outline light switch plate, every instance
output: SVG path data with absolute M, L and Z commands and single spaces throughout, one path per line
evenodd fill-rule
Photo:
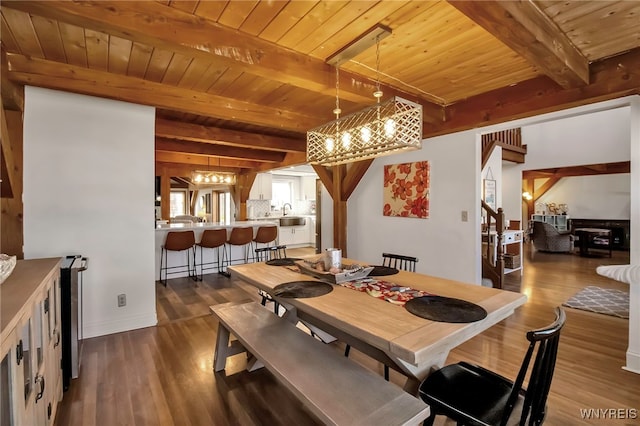
M 461 214 L 461 219 L 463 222 L 467 222 L 468 220 L 468 211 L 462 211 Z

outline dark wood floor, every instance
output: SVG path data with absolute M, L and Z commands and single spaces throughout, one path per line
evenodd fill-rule
M 245 360 L 240 354 L 222 375 L 211 370 L 217 323 L 208 310 L 209 305 L 231 301 L 257 299 L 256 291 L 213 273 L 196 287 L 191 280 L 171 279 L 167 288 L 157 284 L 158 326 L 90 339 L 85 342 L 80 378 L 74 380 L 59 409 L 55 425 L 314 425 L 316 421 L 285 388 L 278 383 L 269 372 L 262 370 L 251 373 L 244 371 Z M 609 424 L 626 425 L 640 424 L 640 419 L 612 420 L 582 420 L 581 409 L 640 409 L 640 376 L 621 369 L 627 346 L 628 320 L 571 309 L 567 309 L 567 323 L 562 335 L 556 371 L 548 402 L 547 425 Z M 526 348 L 525 331 L 550 323 L 553 309 L 586 285 L 590 285 L 627 290 L 626 285 L 598 276 L 594 267 L 604 264 L 624 264 L 629 262 L 628 252 L 614 252 L 613 258 L 583 258 L 576 255 L 531 252 L 527 244 L 524 259 L 525 272 L 522 278 L 508 277 L 507 288 L 528 294 L 529 301 L 511 317 L 452 351 L 446 363 L 465 360 L 481 364 L 509 377 L 514 377 Z M 350 357 L 381 374 L 383 367 L 354 350 Z M 403 377 L 392 371 L 391 381 L 400 384 Z

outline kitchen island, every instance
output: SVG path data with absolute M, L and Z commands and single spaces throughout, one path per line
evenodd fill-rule
M 234 227 L 253 227 L 254 237 L 259 226 L 279 225 L 278 219 L 273 220 L 259 220 L 224 222 L 205 222 L 189 224 L 188 223 L 160 224 L 156 226 L 155 247 L 155 278 L 157 282 L 160 278 L 160 262 L 162 247 L 169 231 L 194 231 L 196 243 L 200 241 L 204 230 L 209 229 L 226 229 L 228 237 Z M 185 263 L 185 253 L 169 252 L 167 256 L 169 265 L 180 265 Z M 244 254 L 242 247 L 233 246 L 231 249 L 231 260 L 243 258 Z M 171 274 L 169 278 L 173 278 L 187 276 L 187 271 L 180 273 Z M 209 253 L 205 252 L 205 256 L 209 259 L 214 256 L 215 251 L 208 250 Z M 233 264 L 240 263 L 236 260 Z M 199 253 L 197 259 L 199 262 Z M 205 260 L 206 263 L 211 260 Z

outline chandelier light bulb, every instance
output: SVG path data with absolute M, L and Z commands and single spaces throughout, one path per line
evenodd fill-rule
M 365 144 L 369 143 L 369 142 L 371 138 L 371 130 L 366 126 L 365 126 L 361 128 L 361 137 L 363 141 Z
M 326 138 L 325 145 L 326 143 L 326 150 L 329 152 L 333 152 L 335 142 L 334 139 L 329 137 L 330 138 Z
M 390 118 L 386 120 L 384 124 L 384 128 L 385 136 L 390 139 L 390 138 L 394 137 L 396 129 L 396 124 L 394 120 Z
M 351 142 L 351 134 L 348 132 L 344 132 L 342 135 L 342 144 L 343 148 L 348 150 L 350 146 Z
M 198 174 L 197 174 L 194 179 L 196 183 L 197 183 L 201 182 L 203 178 L 202 175 Z

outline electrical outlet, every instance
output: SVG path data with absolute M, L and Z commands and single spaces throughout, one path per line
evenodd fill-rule
M 461 214 L 461 219 L 463 222 L 467 222 L 468 220 L 468 211 L 462 211 Z
M 117 297 L 117 299 L 118 307 L 122 307 L 126 306 L 126 295 L 124 294 L 119 294 Z

